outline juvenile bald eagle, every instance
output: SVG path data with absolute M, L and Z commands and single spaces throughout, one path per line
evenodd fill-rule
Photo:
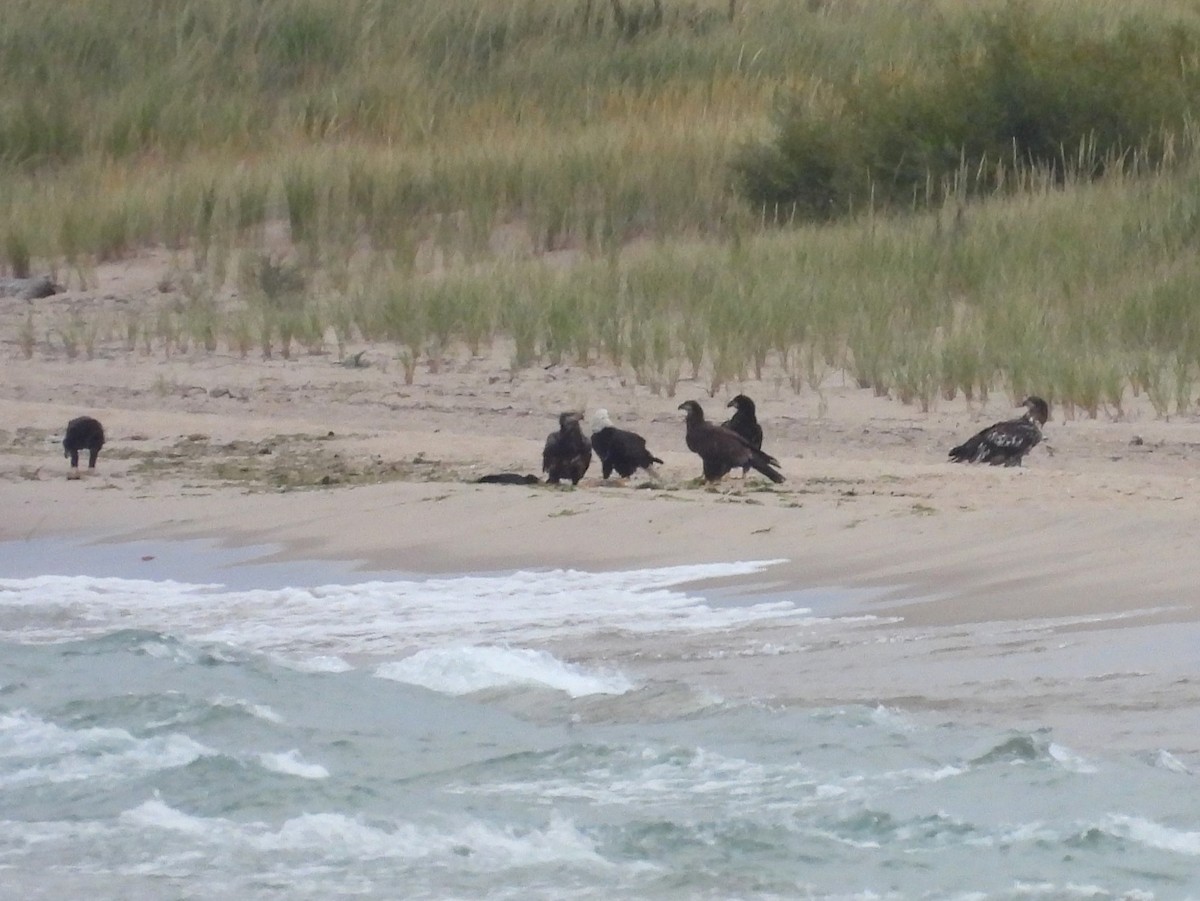
M 784 482 L 784 477 L 772 466 L 778 466 L 779 462 L 759 449 L 755 448 L 740 435 L 726 427 L 706 422 L 702 408 L 696 401 L 686 401 L 678 407 L 686 412 L 686 445 L 702 458 L 704 478 L 710 482 L 718 480 L 736 466 L 755 469 L 776 483 Z
M 724 427 L 730 429 L 740 435 L 753 447 L 761 450 L 763 438 L 763 431 L 756 417 L 756 406 L 752 399 L 743 394 L 739 394 L 728 403 L 726 407 L 736 407 L 735 413 L 732 418 L 723 423 Z M 750 468 L 747 464 L 743 469 L 743 477 L 747 474 Z
M 1020 466 L 1025 455 L 1042 440 L 1041 426 L 1049 419 L 1049 407 L 1046 401 L 1036 396 L 1030 396 L 1020 404 L 1026 408 L 1026 413 L 1020 418 L 996 423 L 982 430 L 960 445 L 949 450 L 949 457 L 953 462 L 987 463 L 993 465 Z
M 602 465 L 603 478 L 607 479 L 614 470 L 623 478 L 629 477 L 639 468 L 643 468 L 652 475 L 657 475 L 653 469 L 653 463 L 663 464 L 662 460 L 652 455 L 647 449 L 646 442 L 643 437 L 631 431 L 616 428 L 612 423 L 606 409 L 597 409 L 593 415 L 592 424 L 591 444 Z
M 577 484 L 587 471 L 592 458 L 592 450 L 588 438 L 583 434 L 580 424 L 583 417 L 579 412 L 563 412 L 559 417 L 560 430 L 550 434 L 546 440 L 543 453 L 543 472 L 547 473 L 548 483 L 557 484 L 563 479 L 569 479 L 573 485 Z
M 95 469 L 98 455 L 105 442 L 105 434 L 101 423 L 94 418 L 87 416 L 80 416 L 69 421 L 63 441 L 64 456 L 69 457 L 72 470 L 77 469 L 79 462 L 79 452 L 86 449 L 89 453 L 88 468 Z

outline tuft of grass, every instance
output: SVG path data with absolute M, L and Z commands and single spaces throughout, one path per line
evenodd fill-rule
M 78 358 L 86 326 L 81 314 L 75 313 L 70 315 L 66 322 L 60 326 L 58 330 L 64 353 L 69 360 L 74 360 Z
M 10 273 L 16 278 L 29 278 L 32 273 L 32 256 L 28 239 L 22 231 L 10 227 L 4 241 L 4 254 Z
M 231 348 L 237 353 L 240 358 L 245 359 L 255 344 L 255 326 L 252 314 L 247 309 L 240 309 L 224 317 L 225 325 L 224 329 L 226 340 Z

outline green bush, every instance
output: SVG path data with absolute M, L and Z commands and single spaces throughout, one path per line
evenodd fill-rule
M 774 141 L 745 147 L 732 164 L 741 194 L 771 219 L 823 219 L 871 207 L 905 207 L 941 203 L 948 195 L 969 196 L 1027 183 L 1031 173 L 1057 184 L 1069 178 L 1094 178 L 1115 165 L 1137 170 L 1162 164 L 1173 136 L 1183 131 L 1194 110 L 1200 32 L 1177 23 L 1152 26 L 1134 18 L 1108 33 L 1037 16 L 1027 4 L 1016 2 L 957 31 L 945 31 L 933 59 L 911 67 L 896 66 L 864 75 L 835 89 L 833 98 L 808 96 L 785 105 L 777 115 Z

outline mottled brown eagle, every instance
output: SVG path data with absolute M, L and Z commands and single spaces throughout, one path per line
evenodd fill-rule
M 723 426 L 707 422 L 701 407 L 696 401 L 686 401 L 678 407 L 686 412 L 686 443 L 688 448 L 701 457 L 704 478 L 710 482 L 716 482 L 736 466 L 751 468 L 763 474 L 776 483 L 782 483 L 785 479 L 774 467 L 780 465 L 776 459 L 754 447 L 742 436 Z
M 980 431 L 964 442 L 949 451 L 949 457 L 953 462 L 987 463 L 992 465 L 1021 466 L 1024 457 L 1042 440 L 1041 426 L 1049 420 L 1049 404 L 1038 396 L 1029 396 L 1020 404 L 1027 409 L 1023 417 L 996 423 Z
M 577 484 L 589 468 L 592 457 L 592 450 L 589 440 L 583 433 L 580 425 L 583 415 L 578 412 L 570 411 L 561 413 L 559 417 L 559 430 L 550 434 L 546 440 L 543 452 L 543 470 L 547 475 L 547 481 L 552 484 L 557 484 L 564 479 L 570 480 L 573 485 Z

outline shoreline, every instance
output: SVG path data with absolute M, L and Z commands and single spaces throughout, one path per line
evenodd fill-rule
M 78 482 L 37 477 L 0 482 L 8 514 L 0 527 L 0 541 L 62 536 L 114 542 L 154 539 L 209 539 L 224 547 L 271 546 L 260 562 L 323 559 L 377 571 L 437 574 L 553 568 L 622 569 L 739 560 L 787 559 L 772 579 L 793 588 L 875 588 L 913 624 L 941 624 L 1176 606 L 1185 619 L 1200 619 L 1200 601 L 1191 590 L 1200 580 L 1200 560 L 1191 552 L 1200 536 L 1198 500 L 1169 493 L 1184 487 L 1174 480 L 1142 481 L 1140 496 L 1053 471 L 908 466 L 880 480 L 867 463 L 782 457 L 786 469 L 820 470 L 822 476 L 794 478 L 783 490 L 763 490 L 761 481 L 712 492 L 693 487 L 638 487 L 584 483 L 576 490 L 520 486 L 486 486 L 457 481 L 402 481 L 323 489 L 248 492 L 236 486 L 138 479 L 115 462 Z M 676 468 L 680 454 L 667 454 L 668 467 Z
M 1033 733 L 1049 730 L 1054 740 L 1083 753 L 1153 753 L 1163 749 L 1200 767 L 1200 739 L 1190 727 L 1190 713 L 1200 701 L 1200 683 L 1192 677 L 1191 650 L 1200 639 L 1200 623 L 1187 606 L 969 619 L 937 622 L 914 615 L 938 600 L 912 598 L 903 590 L 798 585 L 792 561 L 763 562 L 761 571 L 681 583 L 677 588 L 721 606 L 789 600 L 804 614 L 707 633 L 685 633 L 648 640 L 643 634 L 599 633 L 586 639 L 553 639 L 543 646 L 560 659 L 599 671 L 615 669 L 644 684 L 679 685 L 727 703 L 835 710 L 848 706 L 901 710 L 935 724 L 940 721 Z M 362 569 L 328 557 L 306 557 L 250 544 L 237 553 L 212 539 L 81 535 L 37 540 L 42 550 L 87 547 L 115 564 L 110 572 L 83 565 L 89 575 L 220 584 L 228 591 L 267 591 L 383 580 L 420 580 L 432 574 Z M 193 568 L 194 580 L 177 567 L 181 560 Z M 437 573 L 444 578 L 494 572 Z
M 724 405 L 685 380 L 677 397 L 655 396 L 602 366 L 509 373 L 500 348 L 403 385 L 382 367 L 347 369 L 318 356 L 266 362 L 221 356 L 169 360 L 131 355 L 76 361 L 31 360 L 8 366 L 0 397 L 0 534 L 2 553 L 17 553 L 26 539 L 111 542 L 205 539 L 227 548 L 268 546 L 255 563 L 331 561 L 335 568 L 428 576 L 560 568 L 597 571 L 702 563 L 786 559 L 734 588 L 776 596 L 808 590 L 865 590 L 855 609 L 881 618 L 833 636 L 775 629 L 744 636 L 746 657 L 653 663 L 648 648 L 617 642 L 608 650 L 650 672 L 708 685 L 719 694 L 798 704 L 884 704 L 1028 726 L 1062 726 L 1088 746 L 1153 744 L 1192 753 L 1200 741 L 1180 726 L 1200 697 L 1186 668 L 1200 615 L 1200 491 L 1200 419 L 1161 420 L 1131 402 L 1120 419 L 1072 420 L 1053 410 L 1045 441 L 1019 470 L 945 463 L 946 449 L 988 423 L 1016 414 L 1000 396 L 981 408 L 958 399 L 924 412 L 836 382 L 796 394 L 767 379 L 728 389 L 752 395 L 787 483 L 728 479 L 715 492 L 696 486 L 699 462 L 684 446 L 680 399 L 699 396 L 713 419 Z M 639 431 L 664 463 L 658 483 L 601 484 L 595 467 L 578 489 L 473 484 L 486 471 L 538 471 L 541 447 L 560 410 L 606 406 L 617 425 Z M 58 442 L 67 419 L 84 412 L 99 416 L 110 438 L 95 472 L 69 482 Z M 599 646 L 561 649 L 569 655 L 604 655 Z M 773 657 L 754 650 L 769 646 L 789 649 Z

